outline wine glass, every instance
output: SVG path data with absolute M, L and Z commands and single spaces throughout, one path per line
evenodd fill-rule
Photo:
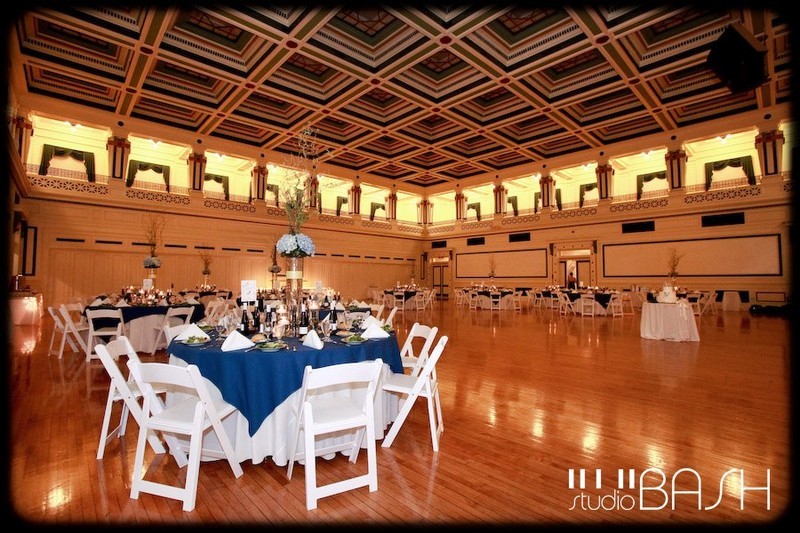
M 323 334 L 323 342 L 331 342 L 330 336 L 331 332 L 331 324 L 329 320 L 323 320 L 320 324 Z

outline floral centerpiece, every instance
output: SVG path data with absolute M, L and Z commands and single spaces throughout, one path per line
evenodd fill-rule
M 203 269 L 201 273 L 205 276 L 207 276 L 211 274 L 210 266 L 213 260 L 211 253 L 207 250 L 199 250 L 198 253 L 202 261 L 203 265 Z
M 157 257 L 156 250 L 158 245 L 162 240 L 163 231 L 166 223 L 164 217 L 160 214 L 150 214 L 144 220 L 144 237 L 148 247 L 150 255 L 143 260 L 143 266 L 150 270 L 149 277 L 155 279 L 155 270 L 161 267 L 161 259 Z
M 667 276 L 671 279 L 673 286 L 678 274 L 678 268 L 680 261 L 683 256 L 678 254 L 676 249 L 674 247 L 670 249 L 670 254 L 667 261 L 668 269 Z
M 319 152 L 315 139 L 315 131 L 308 125 L 298 134 L 298 145 L 301 151 L 292 157 L 288 167 L 293 169 L 288 176 L 282 192 L 283 204 L 288 223 L 288 232 L 278 238 L 275 247 L 276 252 L 287 259 L 285 302 L 292 323 L 299 321 L 300 305 L 303 298 L 303 259 L 315 255 L 315 246 L 313 240 L 301 231 L 303 223 L 308 220 L 309 188 L 311 181 L 317 178 L 311 173 L 315 170 Z

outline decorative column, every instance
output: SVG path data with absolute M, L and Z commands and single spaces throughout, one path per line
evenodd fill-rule
M 11 120 L 11 133 L 17 155 L 19 156 L 23 166 L 27 164 L 27 157 L 30 145 L 30 141 L 33 134 L 32 122 L 26 116 L 18 115 Z
M 356 180 L 354 184 L 349 191 L 349 213 L 352 215 L 360 215 L 360 201 L 361 197 L 360 178 L 359 176 L 356 176 Z
M 191 190 L 196 191 L 202 191 L 205 174 L 205 170 L 207 159 L 203 153 L 194 152 L 188 156 L 188 163 L 190 166 L 190 174 Z
M 396 185 L 392 185 L 393 188 L 389 195 L 385 198 L 386 204 L 386 209 L 387 220 L 393 221 L 397 219 L 397 195 L 395 189 Z
M 466 207 L 467 199 L 465 195 L 460 191 L 460 185 L 456 184 L 455 204 L 456 216 L 456 220 L 464 220 L 466 217 Z
M 425 225 L 430 224 L 431 220 L 432 212 L 432 203 L 426 198 L 417 204 L 418 210 L 418 223 Z
M 606 163 L 599 163 L 595 169 L 597 182 L 599 201 L 609 200 L 613 195 L 613 178 L 614 170 L 610 164 Z
M 782 173 L 782 150 L 785 140 L 782 131 L 778 130 L 770 130 L 759 133 L 755 139 L 755 147 L 759 156 L 760 168 L 762 177 Z
M 251 178 L 252 197 L 257 200 L 265 200 L 265 194 L 268 171 L 266 166 L 262 166 L 256 165 L 251 172 L 252 180 Z
M 110 177 L 116 179 L 124 180 L 126 175 L 131 145 L 126 137 L 115 137 L 108 138 L 107 147 L 109 158 Z
M 668 151 L 665 155 L 666 170 L 667 178 L 670 190 L 681 190 L 684 186 L 684 179 L 686 171 L 686 163 L 688 159 L 685 152 L 683 150 L 677 149 L 678 150 Z
M 507 211 L 507 190 L 498 179 L 500 178 L 496 175 L 495 177 L 496 183 L 493 190 L 494 196 L 494 211 L 495 215 L 500 214 L 504 215 Z
M 539 180 L 541 195 L 542 205 L 542 209 L 550 208 L 552 204 L 553 194 L 554 189 L 555 185 L 555 180 L 549 175 L 543 175 Z

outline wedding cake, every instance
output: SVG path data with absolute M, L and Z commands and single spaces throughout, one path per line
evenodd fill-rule
M 665 283 L 662 289 L 657 296 L 656 299 L 659 303 L 676 303 L 678 299 L 675 293 L 674 288 L 671 284 Z

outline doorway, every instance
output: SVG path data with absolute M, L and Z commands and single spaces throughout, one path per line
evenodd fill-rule
M 433 288 L 437 289 L 437 293 L 436 296 L 437 300 L 449 300 L 449 264 L 432 264 L 432 280 Z

